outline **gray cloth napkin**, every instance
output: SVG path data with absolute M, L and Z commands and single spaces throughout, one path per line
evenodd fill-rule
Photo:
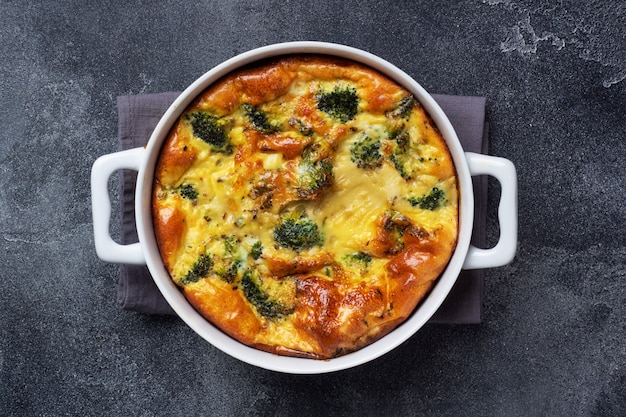
M 124 96 L 117 97 L 119 146 L 121 150 L 144 146 L 147 142 L 154 128 L 168 107 L 180 93 L 175 92 Z M 446 113 L 455 129 L 465 150 L 480 153 L 487 153 L 488 138 L 485 120 L 485 98 L 464 96 L 432 95 Z M 465 324 L 480 323 L 482 319 L 483 270 L 461 271 L 457 281 L 443 304 L 431 319 L 429 323 Z M 161 294 L 145 266 L 120 265 L 117 300 L 123 309 L 149 314 L 175 314 Z M 138 241 L 135 225 L 134 206 L 136 172 L 123 170 L 121 176 L 120 187 L 122 232 L 121 243 L 126 244 Z M 485 241 L 487 198 L 487 182 L 485 177 L 474 177 L 475 203 L 475 222 L 472 243 L 479 247 L 483 246 Z

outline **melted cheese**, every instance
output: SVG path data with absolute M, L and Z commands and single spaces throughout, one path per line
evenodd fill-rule
M 319 57 L 292 57 L 230 75 L 205 91 L 184 113 L 165 143 L 157 166 L 153 202 L 156 235 L 166 267 L 189 301 L 214 324 L 244 343 L 275 353 L 324 359 L 355 350 L 389 332 L 410 314 L 446 265 L 456 243 L 458 201 L 455 171 L 445 143 L 418 102 L 401 113 L 403 100 L 411 99 L 409 92 L 370 69 L 351 62 Z M 352 116 L 343 120 L 319 106 L 320 94 L 350 89 L 355 92 L 359 102 Z M 223 125 L 226 145 L 213 142 L 191 121 L 200 110 Z M 318 233 L 306 236 L 305 243 L 279 237 L 280 226 L 291 221 L 313 223 Z M 375 161 L 365 166 L 358 161 L 358 147 L 375 142 Z

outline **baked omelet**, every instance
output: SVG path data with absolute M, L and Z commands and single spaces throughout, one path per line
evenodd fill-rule
M 458 196 L 456 170 L 444 140 L 419 102 L 405 88 L 365 65 L 340 58 L 301 54 L 273 59 L 231 73 L 210 86 L 183 112 L 163 145 L 156 168 L 152 205 L 156 239 L 167 271 L 189 301 L 208 321 L 244 344 L 281 355 L 326 359 L 349 353 L 379 339 L 404 321 L 427 294 L 446 266 L 456 245 L 458 230 Z

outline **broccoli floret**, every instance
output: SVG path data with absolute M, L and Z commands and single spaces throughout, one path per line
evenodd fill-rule
M 393 254 L 397 253 L 404 249 L 405 245 L 404 238 L 405 232 L 412 226 L 409 218 L 397 211 L 393 210 L 388 210 L 383 213 L 382 222 L 382 228 L 385 234 L 389 239 L 389 244 L 388 253 Z
M 181 185 L 177 187 L 177 191 L 181 196 L 190 200 L 195 200 L 198 198 L 199 194 L 197 190 L 190 184 L 181 184 Z
M 231 256 L 238 252 L 240 242 L 235 235 L 222 235 L 221 240 L 223 241 L 224 245 L 224 252 L 225 256 Z
M 230 235 L 228 236 L 222 236 L 221 239 L 224 245 L 224 251 L 222 257 L 218 261 L 218 265 L 216 265 L 214 269 L 216 274 L 226 282 L 231 283 L 235 281 L 238 275 L 240 269 L 243 264 L 241 257 L 240 246 L 240 241 L 234 236 Z
M 311 136 L 314 134 L 314 130 L 309 126 L 305 125 L 306 124 L 302 121 L 294 118 L 290 118 L 289 120 L 289 124 L 292 128 L 296 128 L 302 135 L 307 136 Z
M 412 95 L 408 95 L 403 98 L 396 107 L 395 109 L 388 113 L 389 116 L 395 118 L 401 118 L 408 119 L 412 110 L 415 106 L 415 100 Z
M 410 179 L 410 175 L 407 171 L 404 165 L 401 154 L 394 153 L 390 155 L 390 159 L 396 169 L 402 178 L 406 180 Z
M 405 152 L 408 150 L 410 137 L 408 132 L 401 128 L 394 131 L 389 134 L 389 139 L 395 142 L 398 152 Z
M 186 285 L 190 283 L 196 282 L 200 279 L 205 277 L 209 275 L 214 264 L 213 260 L 210 256 L 205 254 L 201 254 L 198 259 L 184 277 L 180 280 L 181 284 Z
M 227 154 L 231 154 L 233 150 L 233 146 L 230 144 L 226 128 L 227 122 L 224 120 L 203 111 L 198 111 L 186 114 L 185 119 L 188 120 L 192 127 L 194 135 L 211 146 L 212 149 L 216 152 Z
M 261 241 L 256 241 L 253 245 L 251 249 L 250 254 L 254 260 L 256 260 L 260 258 L 262 254 L 263 250 L 263 246 Z
M 375 139 L 366 135 L 360 140 L 354 143 L 350 147 L 350 160 L 360 168 L 370 170 L 380 167 L 383 161 L 383 156 L 380 151 L 381 143 L 379 139 Z
M 278 318 L 289 314 L 293 312 L 293 308 L 285 306 L 278 300 L 274 300 L 262 289 L 258 278 L 254 272 L 248 269 L 244 273 L 240 283 L 243 292 L 248 301 L 254 306 L 259 314 L 269 319 Z
M 396 169 L 403 179 L 409 180 L 411 176 L 406 167 L 407 163 L 407 153 L 409 146 L 409 142 L 410 138 L 408 132 L 402 130 L 398 130 L 390 133 L 390 139 L 395 143 L 395 147 L 389 158 Z
M 225 281 L 229 283 L 233 283 L 236 279 L 240 268 L 242 265 L 242 261 L 238 259 L 232 260 L 224 260 L 223 266 L 219 268 L 216 268 L 215 273 L 217 275 Z
M 307 217 L 302 216 L 298 218 L 290 217 L 285 218 L 278 227 L 275 228 L 273 235 L 275 242 L 280 246 L 298 251 L 323 244 L 323 237 L 320 232 L 316 223 Z
M 334 177 L 333 170 L 333 166 L 329 159 L 322 159 L 324 160 L 313 162 L 307 162 L 305 161 L 300 165 L 297 178 L 298 180 L 298 194 L 300 198 L 308 199 L 316 197 L 324 190 L 328 188 L 332 185 Z
M 355 88 L 348 86 L 344 88 L 337 86 L 335 89 L 329 92 L 325 92 L 321 91 L 317 93 L 316 98 L 318 109 L 328 114 L 332 117 L 344 123 L 348 122 L 354 118 L 357 112 L 359 103 L 359 99 Z
M 242 105 L 245 113 L 245 114 L 249 121 L 255 129 L 265 134 L 268 134 L 276 132 L 279 130 L 277 126 L 272 125 L 269 121 L 266 113 L 256 107 L 246 103 Z
M 362 252 L 355 252 L 357 253 L 346 254 L 343 258 L 346 263 L 350 265 L 360 265 L 364 267 L 364 268 L 368 268 L 373 258 L 369 254 Z
M 334 179 L 332 160 L 326 156 L 323 146 L 318 143 L 306 147 L 302 155 L 302 160 L 297 171 L 297 182 L 296 186 L 298 195 L 301 198 L 309 200 L 315 199 L 328 188 L 332 186 Z
M 431 189 L 429 193 L 418 197 L 412 197 L 408 199 L 409 203 L 414 207 L 418 206 L 422 209 L 429 210 L 434 210 L 440 207 L 445 201 L 445 192 L 436 186 Z

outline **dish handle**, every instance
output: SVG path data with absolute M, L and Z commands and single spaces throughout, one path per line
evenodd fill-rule
M 511 161 L 504 158 L 474 153 L 466 151 L 465 155 L 472 176 L 483 175 L 489 175 L 495 177 L 501 184 L 501 193 L 498 211 L 498 217 L 500 232 L 499 241 L 495 246 L 489 249 L 483 249 L 470 245 L 466 258 L 463 265 L 463 269 L 477 269 L 488 268 L 506 265 L 512 261 L 516 253 L 517 245 L 518 212 L 517 203 L 518 194 L 517 185 L 517 176 L 515 167 Z
M 124 245 L 115 242 L 110 235 L 111 203 L 108 187 L 109 179 L 114 172 L 123 169 L 139 171 L 144 160 L 146 153 L 145 148 L 135 148 L 102 156 L 97 159 L 92 166 L 91 177 L 92 207 L 94 234 L 94 241 L 97 255 L 102 260 L 106 262 L 141 265 L 145 265 L 145 259 L 140 242 Z

